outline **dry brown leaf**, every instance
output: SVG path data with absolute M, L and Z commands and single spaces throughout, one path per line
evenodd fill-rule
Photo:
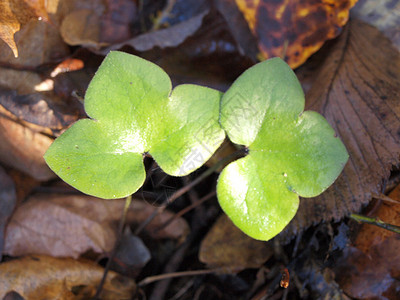
M 34 130 L 51 135 L 65 129 L 78 119 L 83 116 L 82 105 L 76 100 L 72 98 L 64 100 L 59 97 L 55 96 L 53 92 L 47 92 L 19 95 L 14 91 L 0 88 L 0 114 L 4 115 L 13 120 L 21 122 L 26 126 Z
M 199 254 L 199 258 L 201 262 L 206 263 L 208 267 L 215 268 L 215 267 L 224 268 L 228 271 L 233 272 L 238 272 L 247 268 L 258 268 L 268 260 L 272 256 L 273 252 L 272 248 L 267 243 L 255 240 L 246 235 L 235 226 L 225 214 L 222 214 L 203 240 L 200 247 Z
M 60 31 L 66 43 L 70 45 L 79 45 L 96 49 L 109 44 L 123 41 L 131 38 L 130 26 L 134 21 L 137 15 L 136 4 L 129 0 L 98 1 L 100 0 L 80 1 L 75 0 L 63 5 L 63 9 L 57 10 L 58 19 L 61 25 Z
M 9 47 L 12 50 L 14 57 L 18 57 L 18 48 L 14 40 L 14 34 L 20 30 L 21 26 L 28 22 L 28 21 L 39 17 L 44 20 L 48 20 L 48 16 L 45 7 L 45 0 L 4 0 L 0 2 L 0 37 Z
M 99 17 L 91 10 L 77 10 L 72 12 L 66 16 L 63 20 L 60 30 L 61 35 L 66 43 L 73 46 L 80 45 L 97 48 L 103 46 L 100 42 L 100 22 Z
M 372 0 L 358 0 L 358 2 L 352 10 L 351 15 L 368 23 L 378 28 L 385 36 L 391 40 L 396 47 L 400 50 L 400 0 L 382 0 L 378 1 Z
M 90 250 L 96 253 L 102 253 L 111 251 L 114 245 L 116 238 L 116 228 L 114 224 L 105 218 L 105 214 L 100 215 L 95 205 L 101 205 L 101 202 L 96 199 L 80 196 L 36 195 L 29 198 L 27 202 L 18 207 L 7 227 L 4 252 L 12 256 L 19 256 L 29 254 L 29 253 L 50 255 L 55 257 L 66 256 L 77 258 L 82 254 Z M 114 221 L 118 221 L 118 217 L 114 215 Z M 121 212 L 117 213 L 120 217 Z
M 158 47 L 162 49 L 169 47 L 175 47 L 179 45 L 200 28 L 204 18 L 208 11 L 206 11 L 190 19 L 175 25 L 168 28 L 146 33 L 145 33 L 134 38 L 112 46 L 102 51 L 103 55 L 107 53 L 111 50 L 120 49 L 125 46 L 129 46 L 133 47 L 136 51 L 147 51 L 153 49 L 154 47 Z
M 91 261 L 81 260 L 76 260 L 68 258 L 55 258 L 47 256 L 29 256 L 14 260 L 0 264 L 0 299 L 8 292 L 14 290 L 27 300 L 34 299 L 51 299 L 66 300 L 89 299 L 94 296 L 97 287 L 104 273 L 104 269 Z M 130 299 L 135 292 L 136 286 L 133 280 L 119 275 L 113 271 L 109 271 L 100 299 Z
M 287 1 L 265 0 L 235 0 L 237 5 L 244 15 L 252 32 L 258 41 L 258 46 L 261 53 L 264 58 L 279 57 L 285 56 L 288 63 L 292 68 L 296 68 L 307 60 L 307 58 L 317 51 L 323 44 L 327 40 L 335 37 L 341 32 L 341 27 L 345 25 L 348 19 L 349 13 L 349 9 L 355 4 L 357 0 L 341 0 L 327 1 L 319 0 Z
M 345 144 L 350 156 L 349 160 L 343 172 L 335 183 L 328 190 L 318 197 L 309 199 L 302 199 L 298 213 L 288 227 L 288 231 L 292 233 L 324 220 L 328 221 L 332 219 L 338 220 L 352 212 L 358 212 L 362 206 L 370 201 L 372 194 L 379 194 L 383 192 L 384 182 L 389 177 L 392 166 L 398 164 L 400 152 L 400 54 L 382 34 L 375 28 L 359 21 L 354 20 L 328 53 L 324 62 L 314 75 L 315 80 L 312 87 L 306 95 L 308 109 L 319 111 L 325 116 Z
M 398 278 L 400 274 L 400 241 L 396 233 L 372 225 L 364 224 L 358 234 L 353 246 L 346 249 L 342 260 L 337 262 L 337 279 L 341 287 L 347 295 L 359 299 L 399 299 L 398 282 Z M 383 202 L 376 213 L 376 217 L 388 223 L 395 225 L 400 226 L 400 204 Z M 400 185 L 389 195 L 392 199 L 400 201 Z M 346 276 L 341 275 L 346 273 Z
M 0 41 L 0 62 L 4 65 L 15 67 L 33 68 L 43 64 L 50 63 L 61 60 L 69 54 L 69 49 L 62 39 L 57 29 L 54 25 L 38 20 L 32 20 L 24 24 L 20 31 L 15 34 L 15 42 L 17 46 L 19 55 L 16 59 L 11 50 L 5 44 Z
M 59 195 L 39 194 L 31 197 L 17 209 L 9 223 L 6 233 L 5 247 L 4 252 L 12 256 L 26 255 L 30 253 L 57 256 L 64 256 L 77 257 L 89 250 L 99 253 L 111 251 L 116 239 L 116 225 L 120 220 L 125 201 L 121 199 L 111 201 L 83 195 Z M 139 224 L 149 217 L 157 208 L 145 202 L 133 201 L 126 218 L 128 224 Z M 165 228 L 150 236 L 154 238 L 169 238 L 176 239 L 185 237 L 188 232 L 188 225 L 182 218 L 178 218 Z M 166 211 L 151 222 L 147 228 L 150 233 L 172 217 L 172 213 Z
M 53 140 L 42 134 L 36 132 L 18 123 L 13 121 L 1 114 L 0 115 L 0 162 L 23 172 L 38 180 L 48 180 L 55 177 L 55 175 L 49 168 L 45 162 L 43 156 Z

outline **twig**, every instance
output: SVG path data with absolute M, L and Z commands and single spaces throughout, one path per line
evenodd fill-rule
M 170 224 L 175 220 L 182 216 L 194 208 L 200 205 L 211 198 L 216 195 L 216 191 L 214 190 L 203 197 L 199 200 L 190 205 L 185 208 L 181 210 L 169 219 L 164 223 L 154 230 L 154 233 L 158 233 L 161 230 L 166 227 Z
M 209 168 L 189 184 L 184 186 L 172 194 L 167 200 L 167 205 L 161 206 L 157 209 L 138 227 L 134 233 L 136 235 L 140 234 L 141 232 L 156 216 L 164 211 L 168 205 L 187 192 L 206 178 L 213 173 L 222 166 L 229 162 L 229 161 L 243 153 L 243 149 L 235 152 L 220 160 L 216 164 Z
M 123 230 L 126 219 L 127 212 L 131 204 L 132 198 L 132 196 L 128 196 L 125 201 L 125 205 L 122 214 L 119 224 L 117 235 L 117 240 L 110 255 L 105 268 L 103 276 L 99 285 L 93 298 L 94 300 L 99 299 L 100 294 L 102 291 L 106 278 L 117 249 L 121 241 L 122 236 L 123 234 Z
M 374 218 L 368 217 L 361 215 L 356 214 L 352 214 L 351 213 L 350 218 L 358 222 L 361 222 L 377 226 L 396 233 L 400 234 L 400 227 L 395 225 L 386 223 L 381 220 L 378 218 Z
M 389 197 L 383 194 L 372 194 L 372 197 L 378 200 L 380 200 L 393 203 L 399 204 L 400 202 L 399 200 L 396 200 Z
M 153 22 L 153 26 L 152 30 L 154 31 L 160 29 L 161 23 L 164 19 L 169 17 L 170 16 L 176 1 L 177 0 L 168 0 L 166 7 L 165 7 L 159 15 L 155 18 Z
M 220 269 L 213 269 L 209 270 L 196 270 L 190 271 L 176 272 L 158 275 L 152 276 L 150 276 L 144 279 L 138 283 L 138 287 L 142 287 L 149 284 L 157 281 L 162 280 L 173 278 L 188 276 L 193 276 L 217 273 L 221 271 Z

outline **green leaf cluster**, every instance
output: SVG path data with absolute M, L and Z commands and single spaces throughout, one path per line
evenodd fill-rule
M 234 143 L 245 146 L 249 151 L 247 156 L 231 163 L 221 172 L 217 186 L 218 199 L 223 210 L 240 229 L 255 239 L 268 240 L 280 232 L 294 216 L 298 208 L 299 196 L 312 197 L 321 193 L 331 185 L 341 172 L 348 158 L 347 151 L 327 121 L 318 112 L 304 111 L 304 95 L 296 76 L 287 64 L 277 57 L 260 63 L 250 68 L 237 79 L 225 94 L 209 88 L 189 84 L 179 85 L 173 89 L 168 75 L 156 65 L 133 55 L 115 51 L 106 57 L 90 84 L 85 95 L 85 110 L 90 118 L 78 121 L 55 140 L 46 153 L 45 159 L 50 168 L 66 182 L 85 193 L 106 199 L 121 198 L 136 192 L 143 184 L 145 177 L 143 157 L 149 153 L 166 173 L 175 176 L 187 175 L 202 166 L 220 146 L 226 135 Z

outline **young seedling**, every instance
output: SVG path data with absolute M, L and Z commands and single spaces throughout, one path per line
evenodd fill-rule
M 248 150 L 248 155 L 231 163 L 222 172 L 217 183 L 217 196 L 222 209 L 241 230 L 255 239 L 268 240 L 283 230 L 296 213 L 300 197 L 312 197 L 318 195 L 331 185 L 341 172 L 348 158 L 346 149 L 326 120 L 316 112 L 304 112 L 304 95 L 296 76 L 287 64 L 277 57 L 257 64 L 242 74 L 224 95 L 215 90 L 195 85 L 179 85 L 171 93 L 171 82 L 167 74 L 154 64 L 132 55 L 114 51 L 107 56 L 88 87 L 85 98 L 85 110 L 90 118 L 78 121 L 59 137 L 46 152 L 45 159 L 51 169 L 66 182 L 85 193 L 106 199 L 121 198 L 132 194 L 140 188 L 145 178 L 143 156 L 149 153 L 166 173 L 175 176 L 184 176 L 199 168 L 206 162 L 221 144 L 226 134 L 233 143 L 245 146 Z

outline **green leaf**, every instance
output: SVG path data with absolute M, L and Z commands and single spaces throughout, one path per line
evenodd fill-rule
M 80 120 L 54 141 L 46 153 L 45 159 L 50 168 L 66 182 L 85 193 L 102 198 L 120 198 L 132 194 L 143 184 L 145 177 L 143 154 L 150 153 L 165 172 L 172 175 L 181 176 L 188 174 L 203 165 L 223 141 L 225 134 L 218 122 L 221 93 L 215 90 L 195 85 L 180 85 L 171 92 L 171 81 L 167 74 L 160 68 L 154 64 L 136 56 L 114 51 L 107 56 L 96 73 L 88 88 L 85 97 L 85 109 L 90 119 Z
M 261 240 L 268 240 L 283 230 L 296 213 L 299 202 L 299 196 L 306 197 L 316 196 L 328 188 L 339 175 L 348 159 L 348 154 L 342 142 L 336 137 L 334 131 L 326 120 L 319 113 L 308 111 L 304 112 L 304 94 L 294 73 L 286 63 L 277 57 L 258 64 L 249 69 L 240 76 L 222 98 L 220 122 L 230 139 L 234 142 L 248 147 L 249 153 L 246 157 L 231 163 L 224 169 L 219 178 L 217 188 L 219 203 L 225 212 L 240 229 L 253 238 Z

